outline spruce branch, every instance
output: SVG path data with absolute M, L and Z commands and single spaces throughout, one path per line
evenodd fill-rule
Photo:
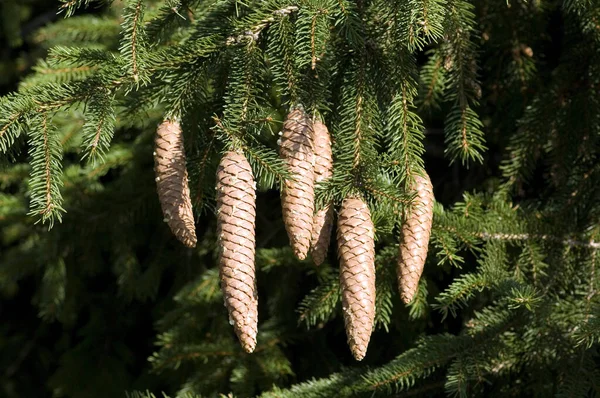
M 403 12 L 406 16 L 402 17 L 401 24 L 407 46 L 411 51 L 423 49 L 426 46 L 436 42 L 444 36 L 445 2 L 440 0 L 409 0 L 404 7 Z
M 429 57 L 426 63 L 421 70 L 420 78 L 418 102 L 421 109 L 428 110 L 439 108 L 445 90 L 446 80 L 445 70 L 443 67 L 443 58 L 439 50 L 433 50 L 429 52 Z
M 59 13 L 65 11 L 65 17 L 69 17 L 73 15 L 77 9 L 83 7 L 87 7 L 91 2 L 97 0 L 60 0 L 62 4 L 59 8 Z M 102 2 L 106 2 L 108 0 L 99 0 Z
M 386 200 L 390 201 L 395 204 L 393 205 L 397 212 L 399 207 L 408 205 L 412 201 L 412 197 L 399 194 L 397 187 L 393 185 L 388 184 L 376 183 L 370 180 L 367 180 L 361 185 L 366 191 L 371 193 L 376 199 L 381 201 Z
M 339 120 L 337 126 L 332 130 L 334 142 L 333 148 L 335 157 L 338 162 L 334 167 L 334 178 L 344 178 L 358 189 L 363 176 L 368 176 L 377 163 L 378 155 L 374 145 L 377 128 L 380 124 L 379 119 L 379 111 L 373 94 L 370 90 L 371 86 L 367 80 L 365 60 L 353 58 L 346 76 L 343 80 L 340 107 L 337 113 Z
M 103 154 L 109 149 L 110 143 L 114 133 L 115 123 L 114 94 L 107 90 L 100 89 L 90 100 L 88 106 L 87 121 L 83 129 L 83 141 L 84 153 L 83 158 L 89 157 L 93 161 L 98 159 L 102 159 Z
M 144 13 L 145 8 L 143 0 L 129 0 L 123 14 L 122 31 L 119 50 L 125 62 L 125 67 L 126 75 L 132 78 L 136 85 L 149 83 L 149 78 L 145 69 L 146 65 L 145 59 L 147 51 L 146 35 L 143 23 Z
M 38 30 L 34 34 L 34 41 L 42 45 L 52 47 L 57 45 L 68 46 L 78 45 L 85 46 L 96 46 L 101 43 L 109 47 L 117 40 L 120 29 L 118 20 L 106 16 L 90 15 L 78 15 L 78 16 L 65 19 L 45 26 Z
M 389 152 L 397 162 L 400 167 L 400 173 L 408 177 L 405 181 L 409 184 L 419 170 L 423 170 L 424 166 L 422 156 L 425 152 L 423 144 L 424 136 L 424 129 L 422 121 L 414 111 L 413 98 L 417 91 L 413 88 L 407 87 L 403 85 L 392 101 L 392 103 L 388 111 L 388 121 L 386 125 L 387 136 L 390 143 Z
M 168 0 L 162 4 L 153 17 L 146 25 L 146 29 L 149 43 L 155 43 L 167 40 L 170 34 L 179 26 L 193 24 L 193 18 L 191 13 L 192 9 L 197 6 L 198 0 Z M 188 14 L 187 18 L 182 14 Z
M 31 201 L 29 214 L 38 216 L 44 224 L 47 220 L 51 229 L 55 220 L 62 221 L 61 213 L 66 212 L 62 206 L 63 199 L 60 190 L 62 184 L 62 150 L 57 134 L 49 125 L 48 114 L 44 112 L 41 116 L 37 116 L 33 122 L 30 132 L 31 169 L 30 190 Z
M 187 72 L 184 68 L 192 66 L 197 67 L 203 64 L 218 52 L 223 50 L 223 45 L 218 35 L 210 35 L 194 40 L 189 40 L 179 45 L 174 45 L 164 49 L 157 50 L 148 55 L 148 63 L 147 68 L 149 73 L 157 73 L 172 76 L 178 72 L 177 68 L 182 68 L 184 73 Z
M 296 52 L 294 37 L 295 25 L 287 18 L 281 18 L 278 22 L 272 25 L 269 29 L 268 33 L 267 54 L 270 59 L 270 67 L 272 71 L 274 80 L 284 90 L 283 93 L 288 96 L 291 104 L 297 103 L 297 94 L 298 74 L 294 67 Z
M 453 161 L 459 158 L 464 165 L 470 161 L 482 162 L 483 158 L 481 154 L 486 148 L 482 129 L 483 125 L 472 107 L 477 105 L 481 90 L 477 80 L 476 47 L 472 40 L 475 30 L 475 16 L 473 10 L 474 6 L 463 0 L 450 0 L 447 5 L 448 16 L 446 20 L 446 41 L 443 47 L 446 55 L 445 66 L 449 70 L 447 84 L 447 99 L 453 101 L 454 105 L 446 120 L 444 130 L 446 135 L 447 153 Z
M 512 241 L 520 241 L 539 240 L 552 242 L 561 244 L 562 245 L 570 247 L 586 247 L 594 249 L 600 249 L 600 242 L 593 240 L 581 240 L 545 234 L 530 234 L 524 233 L 520 234 L 500 233 L 496 233 L 478 232 L 473 235 L 482 238 L 480 239 L 489 240 Z
M 298 323 L 305 323 L 307 328 L 324 323 L 331 319 L 335 313 L 334 311 L 339 307 L 340 300 L 339 279 L 338 275 L 333 270 L 328 268 L 320 277 L 320 281 L 319 286 L 312 290 L 301 302 L 297 310 L 299 316 Z
M 275 21 L 277 17 L 281 18 L 285 17 L 299 9 L 297 6 L 291 5 L 286 7 L 280 8 L 271 12 L 271 15 L 261 20 L 250 28 L 245 30 L 244 32 L 234 36 L 229 36 L 226 41 L 227 46 L 232 45 L 250 43 L 257 41 L 262 31 Z
M 18 87 L 22 90 L 26 90 L 42 84 L 54 82 L 59 83 L 64 83 L 86 79 L 96 72 L 98 68 L 94 66 L 80 65 L 82 66 L 75 66 L 65 63 L 58 63 L 51 66 L 45 61 L 41 61 L 32 69 L 36 72 L 22 81 Z
M 312 18 L 311 25 L 311 32 L 310 36 L 311 46 L 311 69 L 314 70 L 316 69 L 317 58 L 316 51 L 316 46 L 315 44 L 316 40 L 315 36 L 316 28 L 317 21 L 319 14 L 315 14 Z
M 448 115 L 445 124 L 446 140 L 447 148 L 445 151 L 453 160 L 460 158 L 464 165 L 469 161 L 483 162 L 483 158 L 482 153 L 486 148 L 483 137 L 484 134 L 482 130 L 483 126 L 476 113 L 468 106 L 456 105 Z
M 62 108 L 66 108 L 77 102 L 84 101 L 87 99 L 99 83 L 96 79 L 91 78 L 80 82 L 73 82 L 62 84 L 49 83 L 33 87 L 20 93 L 8 95 L 0 100 L 0 150 L 6 152 L 25 129 L 32 121 L 32 116 L 41 113 L 53 112 Z M 1 115 L 8 115 L 4 117 Z
M 571 238 L 547 234 L 523 233 L 485 232 L 487 231 L 463 231 L 464 234 L 484 240 L 511 241 L 545 241 L 557 243 L 569 247 L 586 247 L 594 249 L 600 249 L 600 242 L 593 239 L 587 240 L 583 240 L 575 238 Z M 456 228 L 438 225 L 437 227 L 452 233 L 459 233 Z M 460 239 L 464 242 L 470 244 L 471 240 L 471 239 L 464 238 Z
M 232 147 L 241 149 L 248 157 L 253 170 L 256 181 L 263 187 L 273 187 L 276 180 L 281 184 L 287 179 L 292 178 L 286 166 L 273 150 L 265 148 L 257 142 L 248 143 L 241 135 L 228 126 L 217 116 L 212 116 L 215 123 L 215 128 L 226 135 L 231 143 Z

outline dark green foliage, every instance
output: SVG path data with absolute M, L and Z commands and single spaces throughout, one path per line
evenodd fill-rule
M 600 240 L 600 5 L 590 0 L 517 1 L 421 0 L 139 0 L 117 1 L 63 0 L 35 8 L 34 1 L 3 0 L 0 5 L 0 37 L 6 48 L 0 59 L 0 227 L 0 396 L 111 397 L 219 397 L 378 397 L 388 396 L 583 397 L 596 395 L 600 384 L 598 349 L 600 342 L 599 260 Z M 326 123 L 333 137 L 334 176 L 316 187 L 318 208 L 331 201 L 337 206 L 348 194 L 361 195 L 369 205 L 376 230 L 376 326 L 364 364 L 353 362 L 345 342 L 334 242 L 328 260 L 320 267 L 294 259 L 282 226 L 278 188 L 290 175 L 277 153 L 277 134 L 289 109 L 297 104 Z M 219 284 L 214 209 L 215 171 L 223 151 L 239 148 L 252 164 L 257 184 L 256 264 L 259 298 L 259 335 L 255 354 L 244 354 L 228 321 Z M 198 239 L 196 249 L 185 249 L 173 238 L 161 215 L 152 168 L 153 135 L 163 118 L 178 118 L 183 127 Z M 395 272 L 400 225 L 413 194 L 407 190 L 416 174 L 430 173 L 437 200 L 427 264 L 415 300 L 403 307 L 397 292 Z

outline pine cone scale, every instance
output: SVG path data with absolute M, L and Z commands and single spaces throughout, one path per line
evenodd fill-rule
M 343 203 L 338 218 L 338 254 L 340 258 L 340 284 L 342 292 L 342 300 L 348 343 L 355 358 L 360 361 L 365 356 L 373 327 L 375 312 L 375 272 L 374 261 L 375 257 L 374 240 L 374 227 L 370 217 L 369 209 L 361 199 L 355 198 L 346 198 Z
M 237 224 L 229 225 L 222 227 L 222 232 L 225 233 L 230 234 L 230 238 L 237 235 L 244 236 L 249 236 L 254 234 L 254 232 L 251 228 L 251 226 L 245 225 L 238 222 Z M 223 214 L 227 216 L 233 217 L 233 215 L 225 212 Z
M 217 231 L 221 246 L 219 260 L 221 284 L 225 302 L 235 332 L 245 351 L 251 352 L 255 349 L 258 321 L 258 305 L 256 287 L 254 257 L 255 259 L 255 203 L 256 197 L 251 167 L 245 157 L 241 154 L 230 151 L 223 156 L 217 172 Z

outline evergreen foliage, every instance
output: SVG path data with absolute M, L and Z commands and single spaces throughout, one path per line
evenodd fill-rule
M 6 0 L 0 3 L 0 37 L 8 51 L 0 57 L 0 173 L 0 369 L 0 396 L 128 397 L 217 397 L 534 396 L 583 397 L 599 393 L 600 300 L 598 295 L 600 235 L 600 5 L 590 0 L 507 1 L 487 0 L 131 0 L 119 1 L 63 0 L 45 3 L 34 19 L 32 4 Z M 298 105 L 327 124 L 333 140 L 334 176 L 316 186 L 316 210 L 332 200 L 337 209 L 347 195 L 359 195 L 369 206 L 376 231 L 376 299 L 375 330 L 363 365 L 352 360 L 345 341 L 335 245 L 320 267 L 294 257 L 283 228 L 278 190 L 291 175 L 277 153 L 277 135 L 290 108 Z M 240 150 L 251 164 L 257 185 L 256 262 L 259 299 L 258 343 L 253 354 L 243 352 L 230 326 L 219 285 L 214 186 L 217 166 L 224 151 Z M 167 117 L 182 121 L 198 243 L 195 249 L 182 248 L 163 222 L 152 169 L 153 138 L 158 124 Z M 394 274 L 402 215 L 415 197 L 407 190 L 426 167 L 437 195 L 429 255 L 416 297 L 407 307 L 401 303 Z

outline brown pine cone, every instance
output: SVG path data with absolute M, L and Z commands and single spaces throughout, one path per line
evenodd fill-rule
M 333 221 L 333 208 L 329 202 L 321 210 L 317 211 L 313 217 L 313 224 L 311 240 L 311 254 L 314 262 L 317 266 L 323 263 L 327 254 L 330 241 L 331 232 Z M 333 162 L 330 136 L 325 124 L 320 121 L 316 121 L 313 126 L 313 141 L 315 160 L 314 170 L 315 178 L 315 183 L 321 182 L 331 177 L 333 170 Z
M 188 177 L 182 130 L 178 121 L 166 120 L 158 127 L 155 138 L 155 149 L 154 154 L 155 172 L 159 199 L 165 220 L 176 237 L 188 247 L 194 247 L 196 243 L 196 237 L 194 219 L 188 184 Z
M 253 351 L 256 345 L 258 317 L 258 301 L 255 272 L 255 215 L 256 187 L 250 165 L 244 155 L 229 150 L 223 157 L 217 169 L 217 231 L 220 247 L 219 261 L 221 285 L 230 320 L 244 350 L 249 353 Z
M 305 259 L 309 249 L 313 223 L 314 203 L 314 156 L 312 143 L 313 135 L 312 123 L 302 108 L 298 107 L 291 111 L 284 122 L 279 150 L 281 158 L 286 162 L 293 179 L 285 181 L 281 197 L 282 203 L 282 210 L 284 222 L 292 248 L 296 257 L 301 260 Z
M 348 344 L 354 357 L 358 360 L 362 360 L 366 353 L 374 323 L 376 294 L 375 287 L 375 269 L 374 228 L 367 205 L 361 199 L 353 197 L 344 199 L 338 218 L 338 228 L 337 232 L 338 254 L 340 261 L 340 284 L 342 292 L 342 301 Z
M 429 178 L 425 173 L 425 177 L 417 175 L 415 179 L 414 189 L 417 195 L 403 226 L 398 259 L 397 275 L 400 294 L 403 301 L 408 304 L 412 301 L 417 290 L 419 280 L 422 274 L 428 251 L 428 245 L 432 226 L 434 198 L 433 188 Z

